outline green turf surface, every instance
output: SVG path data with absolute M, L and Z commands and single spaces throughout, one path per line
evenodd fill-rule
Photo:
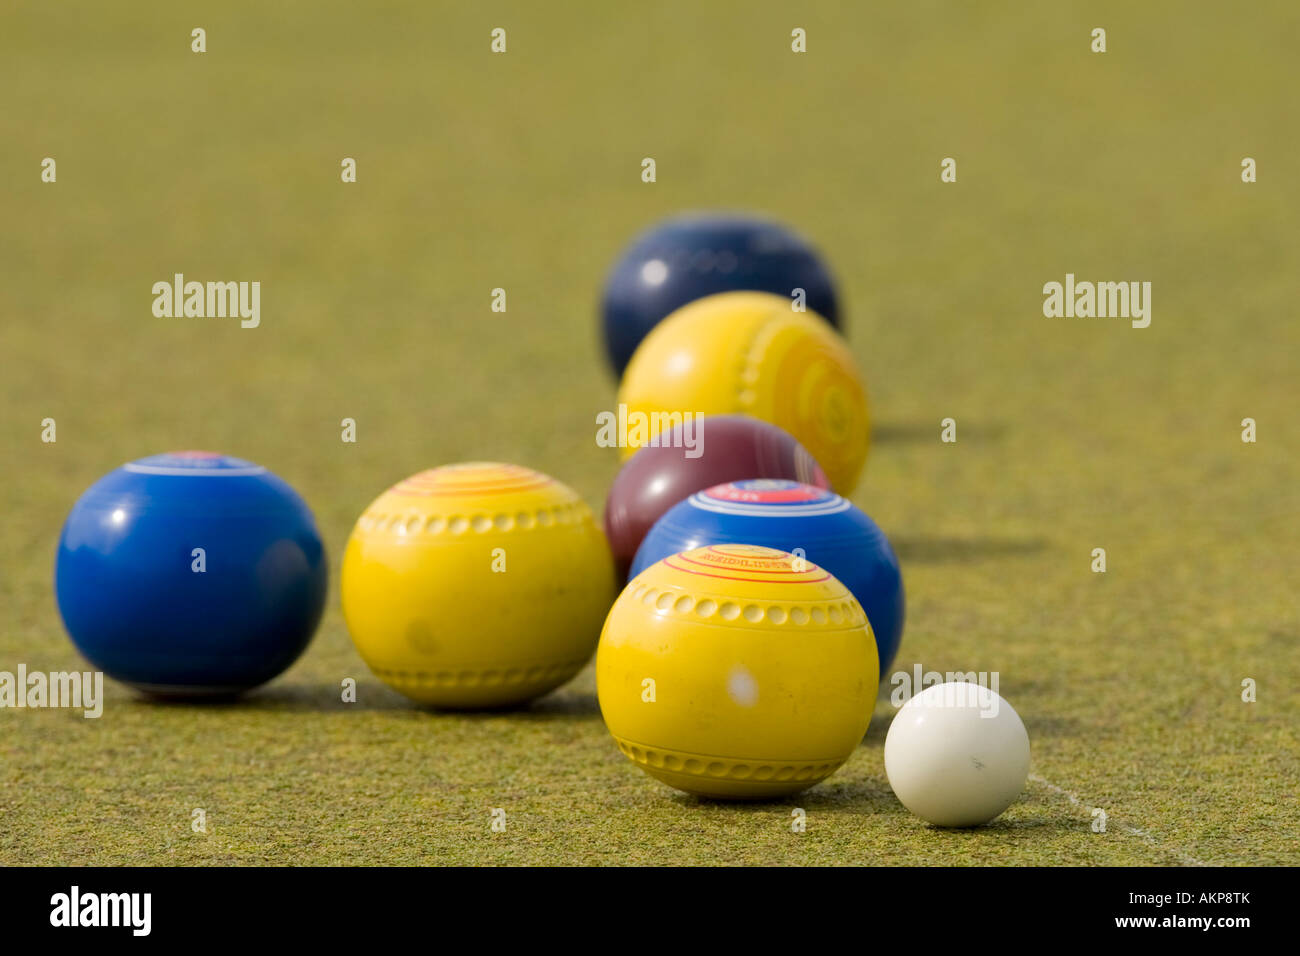
M 10 2 L 0 19 L 0 669 L 80 667 L 54 610 L 50 572 L 60 522 L 84 487 L 123 461 L 174 448 L 211 448 L 264 463 L 295 485 L 315 509 L 332 558 L 331 604 L 313 646 L 285 676 L 236 705 L 152 705 L 113 685 L 102 720 L 56 711 L 0 711 L 0 863 L 626 863 L 1051 864 L 1300 863 L 1300 664 L 1295 577 L 1300 564 L 1296 278 L 1298 187 L 1293 3 L 1197 6 L 1180 3 L 816 4 L 794 15 L 775 4 L 129 4 Z M 421 468 L 469 458 L 510 460 L 555 474 L 600 508 L 617 456 L 595 445 L 595 415 L 615 402 L 596 339 L 595 304 L 605 268 L 632 233 L 659 216 L 698 206 L 760 209 L 797 225 L 824 249 L 842 281 L 851 343 L 868 379 L 877 427 L 871 462 L 855 497 L 894 539 L 910 600 L 899 668 L 998 671 L 1033 740 L 1033 777 L 1023 799 L 990 828 L 958 834 L 930 829 L 900 807 L 883 776 L 887 701 L 850 764 L 822 785 L 781 803 L 731 806 L 676 796 L 621 757 L 599 719 L 591 670 L 523 713 L 463 716 L 418 712 L 370 676 L 349 642 L 337 604 L 337 564 L 354 518 L 387 485 Z M 262 281 L 262 327 L 152 317 L 150 286 L 172 275 Z M 1041 286 L 1065 276 L 1153 282 L 1153 324 L 1139 331 L 1118 320 L 1043 318 Z M 1089 30 L 1108 28 L 1109 53 L 1089 53 Z M 791 27 L 808 29 L 809 53 L 789 53 Z M 360 183 L 339 183 L 342 157 L 358 159 Z M 508 29 L 508 54 L 487 52 L 494 26 Z M 1239 181 L 1242 156 L 1259 160 L 1259 183 Z M 208 29 L 208 53 L 188 52 L 192 27 Z M 344 678 L 359 679 L 360 703 L 339 702 Z M 958 159 L 958 183 L 938 182 L 944 156 Z M 57 185 L 37 179 L 44 156 L 58 160 Z M 358 420 L 358 444 L 338 441 L 343 417 Z M 958 443 L 939 443 L 939 421 L 957 419 Z M 642 157 L 658 159 L 658 183 L 639 181 Z M 507 314 L 489 312 L 490 289 L 508 292 Z M 1242 444 L 1239 422 L 1257 419 L 1259 443 Z M 1089 572 L 1094 547 L 1108 549 L 1107 574 Z M 1091 806 L 1110 814 L 1106 833 L 1090 832 Z M 57 444 L 39 442 L 44 417 L 58 420 Z M 808 811 L 807 833 L 789 832 L 794 806 Z M 207 810 L 208 833 L 190 832 L 193 808 Z M 1244 677 L 1258 681 L 1258 702 L 1239 700 Z M 506 832 L 489 829 L 495 807 L 507 811 Z

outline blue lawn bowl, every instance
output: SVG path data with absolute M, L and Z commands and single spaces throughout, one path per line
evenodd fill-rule
M 55 595 L 66 628 L 78 649 L 98 670 L 144 693 L 166 697 L 194 697 L 237 694 L 268 681 L 289 667 L 306 648 L 320 620 L 327 594 L 327 560 L 313 514 L 292 487 L 263 467 L 238 459 L 206 452 L 178 452 L 147 457 L 120 467 L 91 486 L 74 505 L 64 525 L 55 562 Z
M 797 554 L 828 571 L 850 590 L 866 613 L 877 642 L 881 681 L 885 680 L 900 643 L 905 617 L 905 597 L 898 561 L 884 533 L 863 511 L 832 491 L 790 480 L 752 479 L 721 484 L 690 496 L 667 511 L 650 530 L 633 560 L 631 578 L 667 556 L 701 547 L 726 543 L 766 546 Z
M 782 225 L 769 220 L 733 214 L 689 214 L 661 222 L 637 237 L 612 268 L 603 293 L 602 310 L 604 340 L 608 359 L 616 375 L 621 375 L 638 345 L 661 320 L 685 304 L 713 294 L 742 290 L 767 292 L 791 298 L 795 288 L 804 290 L 807 308 L 839 327 L 840 313 L 834 281 L 817 251 L 798 235 Z

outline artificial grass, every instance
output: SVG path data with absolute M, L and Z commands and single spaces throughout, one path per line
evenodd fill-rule
M 144 703 L 114 685 L 100 721 L 61 711 L 0 711 L 0 863 L 273 863 L 1256 864 L 1300 862 L 1300 712 L 1295 569 L 1300 566 L 1295 296 L 1297 190 L 1291 4 L 1192 10 L 1181 4 L 814 5 L 795 14 L 775 4 L 566 5 L 228 4 L 210 8 L 11 3 L 0 17 L 0 190 L 0 448 L 0 670 L 81 667 L 54 610 L 50 569 L 61 519 L 83 488 L 120 462 L 172 448 L 210 448 L 265 463 L 311 502 L 334 560 L 330 607 L 314 645 L 284 677 L 234 705 L 181 706 Z M 821 786 L 781 803 L 730 806 L 682 797 L 644 776 L 618 753 L 600 722 L 591 670 L 519 714 L 441 715 L 417 711 L 365 673 L 337 612 L 337 563 L 353 519 L 387 485 L 419 469 L 466 458 L 512 460 L 556 475 L 599 509 L 618 457 L 594 443 L 596 413 L 615 402 L 594 331 L 599 284 L 622 243 L 650 220 L 696 206 L 760 209 L 796 225 L 823 249 L 843 285 L 848 333 L 872 394 L 876 441 L 856 500 L 890 533 L 904 567 L 909 616 L 897 669 L 995 671 L 1032 735 L 1034 780 L 1006 816 L 977 832 L 938 832 L 905 813 L 887 786 L 881 756 L 888 702 L 850 764 Z M 152 317 L 150 286 L 178 271 L 198 280 L 261 280 L 263 326 Z M 1043 317 L 1041 286 L 1065 276 L 1153 282 L 1153 324 Z M 489 54 L 489 29 L 507 28 L 509 53 Z M 1092 27 L 1108 28 L 1109 53 L 1088 52 Z M 358 158 L 359 183 L 338 182 L 342 157 Z M 788 52 L 792 27 L 808 29 L 809 53 Z M 1259 160 L 1259 183 L 1240 182 L 1241 157 Z M 188 52 L 192 27 L 208 29 L 208 53 Z M 38 181 L 43 156 L 58 160 L 58 184 Z M 957 158 L 958 182 L 939 183 L 939 161 Z M 939 421 L 956 418 L 958 443 L 939 443 Z M 639 181 L 642 157 L 658 159 L 658 183 Z M 342 704 L 338 686 L 357 677 L 360 702 Z M 342 418 L 357 419 L 359 442 L 339 442 Z M 1094 547 L 1108 549 L 1108 573 L 1089 571 Z M 1239 441 L 1245 416 L 1259 421 L 1257 444 Z M 808 811 L 807 833 L 789 831 L 793 806 Z M 39 442 L 44 417 L 58 421 L 58 443 Z M 1107 810 L 1107 833 L 1091 832 L 1091 806 Z M 1258 680 L 1258 702 L 1240 701 L 1242 679 Z M 507 289 L 508 312 L 489 311 L 495 287 Z M 193 808 L 207 810 L 207 834 L 190 831 Z

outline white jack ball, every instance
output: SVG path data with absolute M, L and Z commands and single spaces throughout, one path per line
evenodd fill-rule
M 1030 755 L 1029 738 L 1020 716 L 999 694 L 975 683 L 950 682 L 929 687 L 906 703 L 895 716 L 885 740 L 884 755 L 887 777 L 897 797 L 909 811 L 933 824 L 944 827 L 970 827 L 986 823 L 1001 814 L 1019 796 L 1027 779 Z

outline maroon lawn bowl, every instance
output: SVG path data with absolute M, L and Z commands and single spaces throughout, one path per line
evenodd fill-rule
M 625 579 L 640 544 L 658 518 L 680 501 L 711 486 L 737 480 L 770 478 L 794 480 L 821 488 L 830 488 L 828 478 L 809 452 L 782 428 L 744 415 L 706 416 L 695 421 L 698 457 L 687 457 L 693 450 L 682 447 L 683 425 L 660 436 L 660 447 L 642 447 L 628 460 L 614 480 L 606 503 L 604 517 L 605 529 L 621 580 Z

